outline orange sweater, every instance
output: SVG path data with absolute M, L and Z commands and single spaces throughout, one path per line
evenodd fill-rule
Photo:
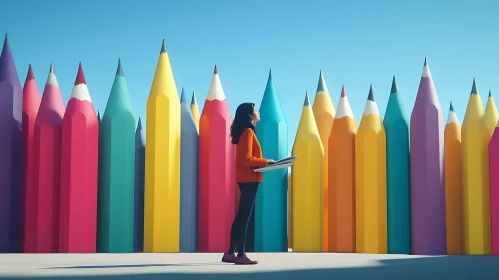
M 251 128 L 246 128 L 243 132 L 237 145 L 236 150 L 236 180 L 238 183 L 249 182 L 263 182 L 263 177 L 261 172 L 254 172 L 253 169 L 259 167 L 267 165 L 267 160 L 262 157 L 262 153 L 260 144 L 258 141 L 254 132 Z

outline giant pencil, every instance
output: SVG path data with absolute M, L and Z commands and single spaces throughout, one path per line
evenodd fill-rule
M 99 236 L 102 231 L 101 229 L 106 225 L 102 225 L 103 219 L 100 219 L 99 216 L 102 212 L 101 206 L 102 204 L 102 199 L 106 197 L 103 193 L 103 187 L 102 189 L 103 181 L 103 173 L 101 172 L 102 158 L 103 154 L 101 150 L 103 145 L 102 144 L 102 121 L 100 113 L 100 110 L 97 110 L 97 119 L 99 128 L 98 145 L 99 148 L 98 153 L 98 164 L 97 166 L 98 170 L 97 193 L 97 226 L 96 231 L 97 229 L 96 235 L 97 233 L 96 242 L 96 252 L 99 252 L 99 248 L 100 238 Z
M 144 252 L 179 252 L 180 224 L 180 138 L 181 133 L 180 112 L 180 104 L 176 86 L 169 58 L 163 41 L 159 59 L 147 103 L 146 116 L 146 144 L 144 214 Z
M 237 187 L 235 181 L 235 150 L 230 138 L 230 127 L 232 123 L 232 117 L 225 96 L 218 72 L 216 65 L 213 77 L 200 119 L 199 130 L 199 194 L 198 239 L 198 252 L 223 252 L 229 247 L 231 226 L 235 215 L 235 191 Z
M 356 237 L 355 232 L 356 225 L 355 216 L 355 137 L 357 130 L 357 126 L 343 85 L 335 117 L 329 138 L 328 163 L 328 206 L 328 252 L 336 252 L 353 253 L 355 250 Z
M 191 113 L 192 113 L 192 117 L 194 121 L 198 133 L 199 135 L 199 124 L 200 116 L 199 109 L 197 101 L 195 94 L 195 91 L 193 91 L 190 107 Z
M 142 132 L 142 125 L 141 118 L 139 117 L 136 131 L 135 136 L 135 181 L 134 204 L 134 252 L 143 252 L 144 236 L 144 194 L 145 150 L 145 141 L 144 136 Z
M 411 178 L 412 242 L 412 254 L 425 255 L 446 254 L 445 193 L 444 176 L 444 164 L 443 160 L 444 154 L 444 128 L 442 111 L 426 59 L 414 107 L 411 116 L 410 124 Z
M 195 122 L 192 115 L 190 105 L 186 95 L 182 88 L 181 99 L 181 156 L 180 165 L 181 165 L 180 182 L 180 252 L 196 252 L 198 240 L 198 193 L 199 145 L 199 137 Z
M 61 177 L 60 200 L 59 243 L 59 253 L 96 253 L 97 219 L 98 154 L 99 130 L 99 125 L 86 83 L 81 63 L 80 63 L 73 89 L 63 117 L 62 126 Z
M 356 204 L 356 252 L 363 253 L 370 253 L 387 254 L 387 201 L 386 178 L 386 136 L 381 117 L 376 104 L 371 84 L 368 98 L 360 124 L 355 139 L 355 144 Z
M 59 217 L 61 177 L 61 151 L 62 129 L 62 120 L 64 113 L 64 104 L 56 76 L 51 65 L 43 94 L 38 114 L 36 118 L 34 130 L 34 164 L 33 185 L 27 189 L 27 194 L 30 198 L 30 202 L 27 206 L 26 211 L 27 216 L 26 225 L 26 251 L 34 253 L 54 253 L 58 252 L 59 229 Z
M 99 249 L 100 244 L 100 239 L 99 235 L 101 235 L 102 229 L 100 229 L 107 225 L 102 225 L 103 219 L 100 219 L 99 216 L 102 212 L 101 208 L 103 204 L 101 200 L 106 197 L 104 196 L 102 187 L 103 183 L 103 173 L 101 172 L 102 158 L 103 155 L 101 150 L 103 145 L 102 144 L 102 121 L 100 113 L 100 110 L 97 110 L 97 118 L 99 129 L 98 145 L 99 149 L 98 154 L 98 166 L 97 164 L 98 171 L 97 194 L 97 226 L 96 231 L 97 229 L 96 235 L 97 233 L 96 242 L 96 252 L 100 252 Z
M 32 187 L 34 178 L 34 168 L 33 170 L 34 158 L 33 154 L 34 146 L 33 142 L 34 138 L 34 130 L 35 122 L 41 101 L 35 78 L 30 63 L 23 90 L 22 126 L 22 175 L 20 196 L 21 200 L 21 222 L 20 237 L 22 249 L 23 252 L 27 252 L 27 244 L 25 228 L 26 220 L 26 206 L 30 203 L 32 203 L 26 194 L 28 186 Z
M 491 132 L 487 126 L 484 109 L 478 91 L 475 80 L 474 80 L 462 128 L 462 161 L 463 183 L 463 253 L 471 255 L 491 254 L 490 200 L 490 195 L 488 147 L 491 136 Z
M 490 207 L 491 229 L 491 251 L 492 255 L 499 256 L 499 123 L 496 127 L 490 142 L 489 145 L 489 163 L 490 185 Z
M 254 210 L 255 220 L 255 251 L 264 252 L 287 252 L 287 198 L 288 168 L 283 168 L 263 173 L 263 182 L 260 186 L 258 191 Z M 263 158 L 280 159 L 288 157 L 288 130 L 287 123 L 277 90 L 270 71 L 268 79 L 260 107 L 260 112 L 261 118 L 256 131 L 257 136 L 262 148 Z
M 291 248 L 292 248 L 292 188 L 291 175 L 292 174 L 288 173 L 288 179 L 287 177 L 288 183 L 288 194 L 287 198 L 288 200 L 287 207 L 288 207 L 287 211 L 288 215 L 287 216 L 288 224 L 287 229 L 288 227 L 288 249 Z
M 463 215 L 462 210 L 462 197 L 463 191 L 462 186 L 462 182 L 461 131 L 461 126 L 451 102 L 447 122 L 444 133 L 444 158 L 445 178 L 446 212 L 447 254 L 452 255 L 461 255 L 463 252 L 463 237 L 462 219 Z
M 100 126 L 99 169 L 99 175 L 101 182 L 99 186 L 98 209 L 98 222 L 97 251 L 108 253 L 122 253 L 133 252 L 134 240 L 134 200 L 135 178 L 135 119 L 128 89 L 121 62 L 119 59 L 115 77 Z
M 322 71 L 320 71 L 319 79 L 316 94 L 314 101 L 313 108 L 314 115 L 321 139 L 324 150 L 324 174 L 323 172 L 324 180 L 324 251 L 328 252 L 328 179 L 328 142 L 330 133 L 334 120 L 335 110 L 330 96 L 323 76 Z
M 20 227 L 21 219 L 20 215 L 21 203 L 20 192 L 21 188 L 22 150 L 22 117 L 23 93 L 8 40 L 6 34 L 0 58 L 0 130 L 1 134 L 0 139 L 0 246 L 0 253 L 15 252 L 20 252 Z
M 485 117 L 487 124 L 488 127 L 491 132 L 491 135 L 494 131 L 496 126 L 499 119 L 499 114 L 495 103 L 490 90 L 489 91 L 488 100 L 486 105 L 485 112 Z
M 395 254 L 411 254 L 411 207 L 410 184 L 410 161 L 409 130 L 409 121 L 401 99 L 395 79 L 393 76 L 391 91 L 383 122 L 386 135 L 387 201 L 387 219 L 388 253 Z
M 324 222 L 323 219 L 323 191 L 324 187 L 323 178 L 323 172 L 324 152 L 319 134 L 307 92 L 295 140 L 292 150 L 292 155 L 296 156 L 297 160 L 292 166 L 291 178 L 293 186 L 292 191 L 292 211 L 293 251 L 298 252 L 319 252 L 323 251 L 323 236 L 324 232 L 323 227 Z

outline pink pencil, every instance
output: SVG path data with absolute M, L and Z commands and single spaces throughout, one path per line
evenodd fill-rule
M 32 188 L 33 184 L 34 174 L 33 168 L 34 162 L 33 152 L 34 146 L 34 128 L 36 119 L 40 104 L 40 97 L 35 78 L 30 63 L 23 90 L 22 126 L 22 135 L 23 139 L 22 143 L 23 147 L 22 152 L 22 167 L 21 190 L 20 196 L 21 198 L 21 238 L 21 247 L 23 252 L 31 252 L 28 239 L 30 239 L 28 236 L 33 233 L 30 229 L 26 230 L 26 224 L 30 220 L 27 216 L 27 211 L 33 204 L 30 197 L 27 195 L 28 189 Z
M 34 139 L 34 173 L 33 188 L 31 189 L 34 205 L 30 205 L 29 218 L 30 230 L 26 232 L 31 235 L 30 242 L 31 246 L 30 251 L 37 253 L 56 253 L 58 250 L 58 237 L 60 193 L 61 149 L 62 118 L 64 113 L 64 106 L 61 94 L 57 80 L 51 65 L 35 124 Z
M 231 142 L 229 135 L 232 118 L 221 83 L 216 65 L 215 67 L 213 77 L 200 119 L 199 132 L 199 181 L 198 252 L 222 252 L 230 246 L 230 232 L 235 213 L 235 190 L 238 188 L 235 181 L 235 147 Z
M 82 68 L 80 63 L 75 83 L 62 122 L 61 182 L 60 201 L 59 252 L 74 253 L 96 253 L 96 246 L 97 203 L 98 161 L 98 144 L 99 124 L 88 90 Z
M 489 165 L 490 187 L 490 208 L 491 219 L 492 255 L 499 256 L 499 127 L 496 127 L 494 131 L 493 135 L 489 144 Z

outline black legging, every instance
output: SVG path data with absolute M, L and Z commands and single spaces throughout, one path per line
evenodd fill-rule
M 248 225 L 254 205 L 259 183 L 257 182 L 251 182 L 247 183 L 238 183 L 239 188 L 241 193 L 240 198 L 239 208 L 232 225 L 231 234 L 231 240 L 230 247 L 228 253 L 233 254 L 237 245 L 238 251 L 238 256 L 241 256 L 245 254 L 246 240 Z

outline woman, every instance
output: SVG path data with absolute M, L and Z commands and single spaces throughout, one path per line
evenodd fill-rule
M 223 255 L 222 262 L 241 264 L 255 264 L 259 263 L 248 258 L 245 253 L 245 247 L 248 223 L 252 212 L 259 184 L 264 180 L 261 172 L 254 172 L 252 169 L 276 162 L 274 160 L 262 158 L 262 154 L 261 147 L 254 132 L 256 128 L 256 122 L 260 121 L 260 116 L 253 103 L 243 103 L 237 107 L 235 118 L 231 127 L 232 144 L 236 144 L 236 179 L 241 194 L 239 208 L 232 225 L 230 247 L 227 253 Z M 234 253 L 237 245 L 238 252 L 237 257 Z

